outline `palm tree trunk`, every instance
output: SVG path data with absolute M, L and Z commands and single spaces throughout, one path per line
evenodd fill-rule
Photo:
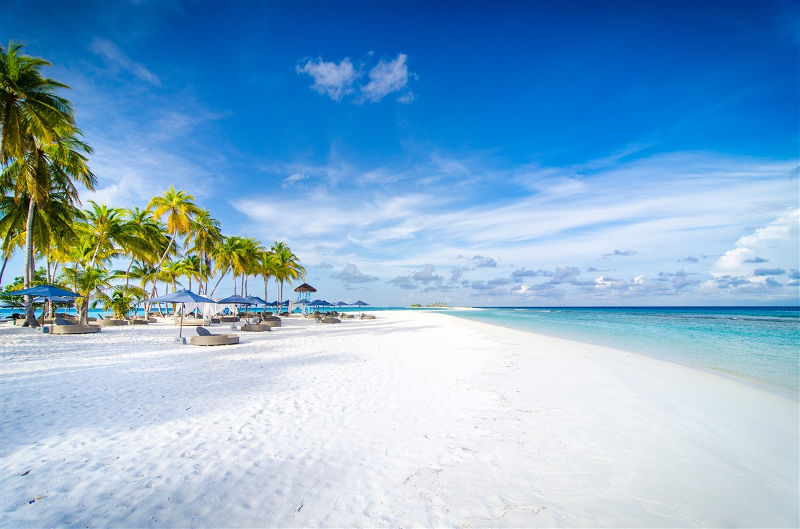
M 129 284 L 129 273 L 136 258 L 132 257 L 130 262 L 126 270 L 125 276 L 126 282 L 125 280 L 125 285 L 126 289 L 128 288 Z
M 222 274 L 215 285 L 208 297 L 212 297 L 216 289 L 220 283 L 221 281 L 227 273 L 227 268 Z
M 0 269 L 0 285 L 2 285 L 2 279 L 7 263 L 9 259 L 9 253 L 4 256 L 2 267 Z
M 172 235 L 165 251 L 161 257 L 155 268 L 157 273 L 166 258 L 173 243 L 177 235 L 177 232 Z M 153 292 L 150 295 L 155 296 L 155 286 L 156 280 L 154 280 Z
M 33 244 L 32 237 L 32 228 L 35 203 L 32 197 L 29 201 L 29 205 L 26 223 L 25 258 L 24 279 L 24 288 L 30 288 L 34 272 Z M 32 296 L 24 296 L 26 314 L 26 318 L 30 327 L 38 327 L 39 325 L 35 317 L 32 300 Z

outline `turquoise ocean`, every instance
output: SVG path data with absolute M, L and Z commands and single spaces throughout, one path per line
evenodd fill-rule
M 800 383 L 800 307 L 661 307 L 657 308 L 483 308 L 472 310 L 447 310 L 448 315 L 561 338 L 610 347 L 707 370 L 781 393 L 791 394 L 797 400 Z

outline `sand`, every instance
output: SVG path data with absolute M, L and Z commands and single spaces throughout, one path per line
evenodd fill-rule
M 377 312 L 378 319 L 327 325 L 292 319 L 270 333 L 242 333 L 240 345 L 206 348 L 175 344 L 176 328 L 170 324 L 105 328 L 97 335 L 48 336 L 29 329 L 0 327 L 0 527 L 291 527 L 324 526 L 573 527 L 798 526 L 798 403 L 796 397 L 776 394 L 702 371 L 625 352 L 462 320 L 439 312 Z

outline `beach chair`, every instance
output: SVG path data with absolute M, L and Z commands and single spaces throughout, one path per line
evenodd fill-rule
M 191 337 L 190 342 L 191 345 L 205 346 L 228 345 L 239 344 L 239 336 L 235 334 L 214 334 L 199 325 L 196 329 L 198 336 Z

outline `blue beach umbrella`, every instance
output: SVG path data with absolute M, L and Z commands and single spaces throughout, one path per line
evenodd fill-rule
M 247 298 L 237 294 L 235 294 L 225 298 L 217 301 L 216 303 L 221 304 L 234 304 L 235 309 L 233 310 L 238 317 L 238 305 L 250 305 L 257 304 Z
M 53 285 L 41 285 L 11 292 L 7 294 L 16 295 L 24 295 L 37 296 L 51 299 L 55 297 L 60 297 L 64 296 L 74 298 L 80 297 L 80 295 Z
M 213 299 L 200 295 L 184 289 L 146 300 L 144 301 L 150 303 L 155 302 L 180 303 L 183 307 L 187 303 L 216 303 Z M 184 310 L 181 310 L 181 317 L 179 333 L 179 339 L 182 335 L 183 315 Z
M 359 308 L 370 305 L 360 300 L 357 301 L 352 304 L 353 305 L 358 306 Z M 359 309 L 359 316 L 361 315 L 361 311 Z

